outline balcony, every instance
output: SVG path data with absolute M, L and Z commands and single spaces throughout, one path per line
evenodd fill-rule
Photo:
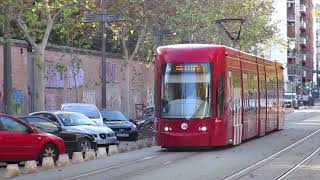
M 306 46 L 307 42 L 307 41 L 305 37 L 301 37 L 300 40 L 300 45 L 302 46 Z
M 307 55 L 305 54 L 300 54 L 300 58 L 302 61 L 306 61 L 307 57 Z
M 306 22 L 304 21 L 300 21 L 300 29 L 302 30 L 306 30 Z
M 306 6 L 304 5 L 300 5 L 300 12 L 304 14 L 306 14 Z
M 290 14 L 287 18 L 287 21 L 293 23 L 295 22 L 295 16 L 291 15 Z

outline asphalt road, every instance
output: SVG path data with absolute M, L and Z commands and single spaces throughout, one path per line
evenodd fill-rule
M 284 130 L 275 132 L 261 138 L 253 139 L 234 147 L 213 148 L 211 149 L 168 152 L 158 147 L 147 148 L 131 152 L 120 154 L 106 158 L 73 165 L 63 168 L 59 168 L 30 175 L 24 175 L 14 179 L 32 180 L 39 179 L 43 180 L 50 179 L 88 179 L 93 180 L 97 179 L 116 180 L 123 179 L 138 180 L 168 180 L 190 179 L 198 180 L 229 179 L 319 179 L 320 172 L 315 170 L 320 170 L 320 140 L 320 111 L 311 109 L 299 110 L 288 114 L 286 118 L 286 125 Z

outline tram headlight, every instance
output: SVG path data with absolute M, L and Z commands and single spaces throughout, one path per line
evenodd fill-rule
M 200 132 L 201 131 L 205 131 L 203 132 L 207 131 L 207 127 L 205 126 L 201 127 L 199 127 Z
M 164 131 L 169 132 L 167 131 L 172 131 L 172 128 L 170 127 L 166 127 L 168 126 L 164 127 Z

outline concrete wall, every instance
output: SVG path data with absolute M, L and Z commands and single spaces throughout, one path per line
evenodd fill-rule
M 59 109 L 62 103 L 79 102 L 93 103 L 101 108 L 101 85 L 99 76 L 99 72 L 101 59 L 100 53 L 96 51 L 82 50 L 76 49 L 72 50 L 68 48 L 58 47 L 50 47 L 45 53 L 45 83 L 46 87 L 45 92 L 45 110 L 55 110 Z M 134 61 L 130 63 L 130 111 L 129 118 L 135 118 L 135 104 L 152 105 L 153 101 L 153 70 L 153 66 L 147 67 L 143 62 Z M 15 44 L 12 48 L 13 78 L 14 98 L 19 109 L 15 110 L 15 114 L 22 114 L 29 113 L 30 96 L 28 96 L 28 85 L 27 50 L 24 44 Z M 123 103 L 124 72 L 123 61 L 119 55 L 108 54 L 107 59 L 107 108 L 119 110 L 123 111 Z M 71 59 L 79 59 L 81 66 L 77 71 L 73 71 Z M 0 69 L 3 69 L 3 46 L 0 44 Z M 58 71 L 56 67 L 57 63 L 64 65 L 65 71 Z M 0 75 L 0 81 L 3 85 L 3 72 Z M 2 85 L 0 91 L 3 92 Z M 77 88 L 74 87 L 76 83 Z M 2 107 L 0 103 L 0 108 Z

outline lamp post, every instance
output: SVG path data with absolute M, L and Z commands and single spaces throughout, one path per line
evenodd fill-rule
M 118 12 L 111 14 L 106 14 L 105 6 L 106 2 L 106 0 L 101 0 L 100 3 L 100 14 L 92 14 L 85 17 L 84 22 L 89 23 L 96 22 L 100 22 L 101 26 L 102 39 L 101 42 L 102 43 L 101 52 L 102 56 L 101 61 L 101 69 L 100 76 L 102 84 L 101 95 L 101 100 L 102 108 L 106 108 L 106 57 L 105 53 L 106 49 L 106 35 L 105 28 L 106 22 L 124 21 L 123 13 Z

